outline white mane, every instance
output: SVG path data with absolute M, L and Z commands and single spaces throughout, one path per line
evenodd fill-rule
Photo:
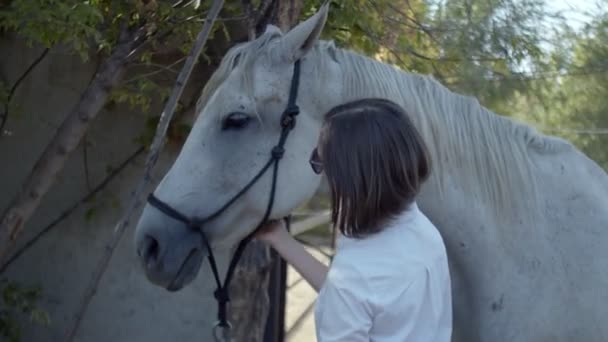
M 433 182 L 440 194 L 447 182 L 459 182 L 462 188 L 489 205 L 502 219 L 514 219 L 522 213 L 529 217 L 534 216 L 538 204 L 535 181 L 529 156 L 530 151 L 549 153 L 560 150 L 570 145 L 561 140 L 545 136 L 530 127 L 493 113 L 482 106 L 475 98 L 454 93 L 436 81 L 432 77 L 406 73 L 394 67 L 346 50 L 338 49 L 335 54 L 344 71 L 343 83 L 345 87 L 344 101 L 367 97 L 383 97 L 399 103 L 407 112 L 423 136 L 432 154 L 433 168 Z M 330 58 L 317 53 L 318 58 Z

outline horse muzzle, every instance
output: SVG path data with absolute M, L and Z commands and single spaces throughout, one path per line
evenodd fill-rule
M 181 223 L 167 222 L 161 219 L 150 225 L 146 225 L 142 222 L 138 225 L 136 243 L 138 257 L 149 281 L 170 291 L 178 291 L 193 281 L 198 273 L 204 258 L 208 252 L 204 246 L 200 233 L 187 227 Z M 158 223 L 164 222 L 169 226 L 161 227 Z

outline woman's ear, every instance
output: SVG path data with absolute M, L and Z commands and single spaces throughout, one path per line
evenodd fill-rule
M 318 12 L 303 22 L 299 24 L 283 36 L 278 47 L 277 55 L 283 62 L 292 63 L 306 55 L 318 40 L 327 19 L 329 7 L 329 1 L 326 1 L 321 7 Z

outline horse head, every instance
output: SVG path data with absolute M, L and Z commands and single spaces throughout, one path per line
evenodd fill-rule
M 316 14 L 284 34 L 277 27 L 271 26 L 256 40 L 235 46 L 224 57 L 218 69 L 206 84 L 197 106 L 198 117 L 175 162 L 154 191 L 155 196 L 187 218 L 211 218 L 195 229 L 148 204 L 144 208 L 138 223 L 135 236 L 137 251 L 149 281 L 171 290 L 179 290 L 195 278 L 204 257 L 209 252 L 198 229 L 204 232 L 211 249 L 230 249 L 254 230 L 267 211 L 274 176 L 272 171 L 260 173 L 270 159 L 283 131 L 281 120 L 287 106 L 296 60 L 301 62 L 301 72 L 295 101 L 299 108 L 295 126 L 284 143 L 284 151 L 277 171 L 273 205 L 268 218 L 282 218 L 314 195 L 321 181 L 321 177 L 313 173 L 308 164 L 310 154 L 317 142 L 323 114 L 333 105 L 332 100 L 340 98 L 339 66 L 330 60 L 323 65 L 325 78 L 312 77 L 319 68 L 312 59 L 307 58 L 315 46 L 327 18 L 328 5 L 324 5 Z M 259 174 L 261 175 L 243 193 L 242 191 Z M 229 202 L 229 206 L 217 215 L 213 215 Z M 242 195 L 230 202 L 240 191 Z M 323 96 L 318 92 L 324 88 Z

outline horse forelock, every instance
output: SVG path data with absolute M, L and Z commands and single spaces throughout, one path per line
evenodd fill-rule
M 223 58 L 219 66 L 206 83 L 196 105 L 196 113 L 200 113 L 217 90 L 238 67 L 242 83 L 246 92 L 249 94 L 253 93 L 252 69 L 255 62 L 262 56 L 266 56 L 270 50 L 269 47 L 270 43 L 281 37 L 281 32 L 272 30 L 266 32 L 256 39 L 252 41 L 237 44 L 229 50 Z

